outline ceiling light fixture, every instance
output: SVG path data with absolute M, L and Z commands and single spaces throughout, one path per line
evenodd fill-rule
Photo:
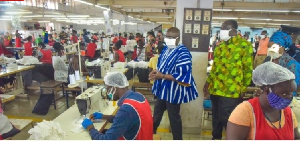
M 60 20 L 68 20 L 68 18 L 53 18 L 51 19 Z
M 108 8 L 97 5 L 94 6 L 105 10 L 111 10 Z
M 278 12 L 282 13 L 291 12 L 288 10 L 257 10 L 251 9 L 253 10 L 249 9 L 236 9 L 233 11 L 242 12 Z
M 37 21 L 40 23 L 47 23 L 51 21 L 49 21 Z
M 79 18 L 84 17 L 82 18 L 87 17 L 89 17 L 89 15 L 67 15 L 68 19 L 69 18 L 75 17 L 73 18 Z
M 94 4 L 81 0 L 73 0 L 77 2 L 78 2 L 89 5 L 93 5 Z
M 264 20 L 269 21 L 273 19 L 267 19 L 253 18 L 240 18 L 238 19 L 247 20 Z
M 1 3 L 0 6 L 13 6 L 13 4 L 9 3 Z
M 212 19 L 239 19 L 236 17 L 212 17 Z
M 53 17 L 53 18 L 66 17 L 63 15 L 44 15 L 44 17 Z
M 15 15 L 20 14 L 32 14 L 32 12 L 5 12 L 5 14 Z
M 43 15 L 29 15 L 27 16 L 21 16 L 25 18 L 36 17 L 43 17 Z
M 0 19 L 0 20 L 5 21 L 10 21 L 12 19 Z
M 231 9 L 213 9 L 213 11 L 234 11 Z

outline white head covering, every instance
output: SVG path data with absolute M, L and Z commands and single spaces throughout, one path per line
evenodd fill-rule
M 111 73 L 106 73 L 108 74 L 104 77 L 104 81 L 106 85 L 115 87 L 120 88 L 124 88 L 129 86 L 129 82 L 128 82 L 126 77 L 123 73 L 119 72 L 109 72 Z
M 253 77 L 252 79 L 254 83 L 255 84 L 259 86 L 268 85 L 273 85 L 282 82 L 295 79 L 295 75 L 292 72 L 285 68 L 279 65 L 272 62 L 267 62 L 258 66 L 253 72 Z

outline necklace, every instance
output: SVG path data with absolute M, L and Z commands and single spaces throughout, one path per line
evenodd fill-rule
M 276 127 L 271 121 L 265 113 L 263 112 L 265 116 L 267 119 L 276 130 L 277 128 Z M 277 129 L 281 129 L 281 109 L 280 111 L 279 124 L 279 128 Z

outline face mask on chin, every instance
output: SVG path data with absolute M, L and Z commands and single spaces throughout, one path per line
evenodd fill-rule
M 261 35 L 261 39 L 265 39 L 266 37 L 266 35 Z
M 176 39 L 172 39 L 166 38 L 164 40 L 168 48 L 176 48 L 177 47 L 176 43 L 178 36 Z
M 271 57 L 271 61 L 272 59 L 276 59 L 282 56 L 283 55 L 279 53 L 279 51 L 281 47 L 277 44 L 273 44 L 268 50 L 268 51 L 267 55 Z
M 107 95 L 108 97 L 107 98 L 111 101 L 115 100 L 113 99 L 116 91 L 116 90 L 115 86 L 114 88 L 113 86 L 108 93 Z M 114 90 L 113 91 L 113 89 L 114 89 Z
M 227 41 L 232 37 L 230 36 L 229 35 L 230 30 L 220 30 L 220 39 L 224 41 Z

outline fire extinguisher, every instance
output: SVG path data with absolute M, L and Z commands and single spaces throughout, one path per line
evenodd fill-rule
M 213 60 L 213 50 L 211 46 L 209 47 L 208 56 L 208 60 Z

